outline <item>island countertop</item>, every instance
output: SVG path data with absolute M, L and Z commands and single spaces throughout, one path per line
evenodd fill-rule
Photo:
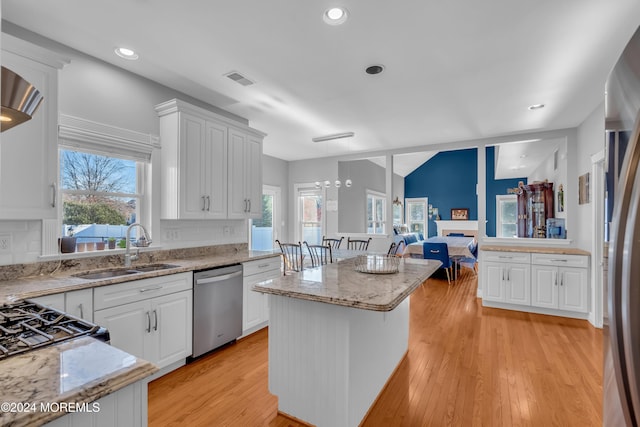
M 70 402 L 79 404 L 93 402 L 104 396 L 146 377 L 159 370 L 156 366 L 146 361 L 137 358 L 102 342 L 89 337 L 82 337 L 21 354 L 0 361 L 0 381 L 4 389 L 0 394 L 3 402 L 35 405 L 28 410 L 18 411 L 0 411 L 0 425 L 23 426 L 40 425 L 65 414 L 63 412 L 50 412 L 43 410 L 40 404 L 52 404 Z
M 439 261 L 419 259 L 401 258 L 398 273 L 386 274 L 371 274 L 358 272 L 355 268 L 355 257 L 335 263 L 325 265 L 321 267 L 305 269 L 300 272 L 261 282 L 254 286 L 253 290 L 259 292 L 368 310 L 377 311 L 391 311 L 395 308 L 436 271 L 442 265 Z

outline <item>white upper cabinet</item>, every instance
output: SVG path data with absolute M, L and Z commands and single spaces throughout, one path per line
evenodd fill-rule
M 38 89 L 42 94 L 44 99 L 32 119 L 0 134 L 0 219 L 53 219 L 57 218 L 58 188 L 58 157 L 57 134 L 58 104 L 58 69 L 62 68 L 67 61 L 43 49 L 3 33 L 1 61 L 3 66 L 17 73 Z
M 259 217 L 261 213 L 261 201 L 262 173 L 261 163 L 263 134 L 248 127 L 179 100 L 175 99 L 156 106 L 160 121 L 162 172 L 162 182 L 161 219 L 218 219 Z M 253 210 L 247 210 L 251 204 L 250 199 L 254 199 Z
M 229 218 L 237 219 L 250 218 L 260 218 L 262 214 L 262 169 L 261 165 L 262 149 L 262 140 L 236 130 L 231 129 L 229 135 Z

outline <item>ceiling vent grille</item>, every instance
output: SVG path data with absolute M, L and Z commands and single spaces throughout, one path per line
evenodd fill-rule
M 244 86 L 249 86 L 254 84 L 254 82 L 250 80 L 236 71 L 234 71 L 225 75 L 225 76 L 234 81 Z

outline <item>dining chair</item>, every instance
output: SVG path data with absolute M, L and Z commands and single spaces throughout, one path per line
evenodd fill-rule
M 284 266 L 283 275 L 286 275 L 287 271 L 293 271 L 298 272 L 303 269 L 303 260 L 304 256 L 302 250 L 302 245 L 299 241 L 296 245 L 296 243 L 282 243 L 278 240 L 276 240 L 279 246 L 282 253 L 284 262 Z
M 347 243 L 348 244 L 347 248 L 350 250 L 360 250 L 364 251 L 368 250 L 368 246 L 371 240 L 371 237 L 366 240 L 354 239 L 348 238 Z
M 306 247 L 310 257 L 312 267 L 316 267 L 330 263 L 332 263 L 332 249 L 330 245 L 309 245 L 307 241 L 303 242 Z
M 392 242 L 389 249 L 387 253 L 387 255 L 398 256 L 403 256 L 403 249 L 401 249 L 404 245 L 404 240 L 401 240 L 396 243 L 397 242 Z
M 322 245 L 327 245 L 331 246 L 332 249 L 339 249 L 344 237 L 339 238 L 341 239 L 326 238 L 323 235 L 322 240 Z
M 446 243 L 424 242 L 423 245 L 423 258 L 437 260 L 442 262 L 442 266 L 439 268 L 444 268 L 447 274 L 448 284 L 451 284 L 450 270 L 452 267 L 452 263 L 448 251 L 448 247 Z

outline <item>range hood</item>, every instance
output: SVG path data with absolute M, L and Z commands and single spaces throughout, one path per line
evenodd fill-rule
M 3 132 L 13 127 L 31 119 L 33 115 L 43 100 L 43 95 L 32 85 L 16 73 L 2 66 L 1 69 L 1 93 L 0 91 L 1 103 L 0 132 Z

